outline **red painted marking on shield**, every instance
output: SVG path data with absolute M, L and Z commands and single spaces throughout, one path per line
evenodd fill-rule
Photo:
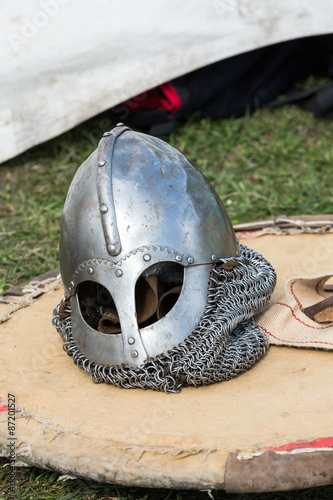
M 8 411 L 8 407 L 7 406 L 1 397 L 0 398 L 0 412 L 4 411 Z
M 277 451 L 289 451 L 297 449 L 308 448 L 312 448 L 314 449 L 319 448 L 323 449 L 324 448 L 333 448 L 333 437 L 329 437 L 325 438 L 320 438 L 309 441 L 304 440 L 300 440 L 292 443 L 289 443 L 280 447 L 272 447 L 268 450 Z

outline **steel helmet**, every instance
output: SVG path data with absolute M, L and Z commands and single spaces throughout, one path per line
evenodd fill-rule
M 242 252 L 224 207 L 209 182 L 182 154 L 160 139 L 133 131 L 119 123 L 113 130 L 104 134 L 97 149 L 79 168 L 68 191 L 61 222 L 60 267 L 66 296 L 54 311 L 54 323 L 64 340 L 64 347 L 78 365 L 89 372 L 95 382 L 103 381 L 125 387 L 138 386 L 177 392 L 183 384 L 211 383 L 204 374 L 216 361 L 222 345 L 220 331 L 215 340 L 211 339 L 212 312 L 219 317 L 217 299 L 222 292 L 219 281 L 223 281 L 224 294 L 240 280 L 240 275 L 250 271 L 255 297 L 246 297 L 246 304 L 233 313 L 228 334 L 222 333 L 226 341 L 222 352 L 227 353 L 227 338 L 233 338 L 232 328 L 251 316 L 271 295 L 276 277 L 269 264 L 260 256 L 247 249 Z M 265 352 L 268 342 L 263 332 L 251 323 L 251 330 L 256 331 L 255 342 L 257 354 L 253 362 Z M 193 356 L 199 350 L 200 358 L 197 365 L 193 367 Z M 223 308 L 233 296 L 229 292 L 227 300 L 223 299 Z M 199 379 L 197 371 L 201 365 Z

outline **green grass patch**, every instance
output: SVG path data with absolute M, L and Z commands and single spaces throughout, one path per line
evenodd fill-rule
M 276 110 L 259 110 L 251 116 L 235 119 L 223 119 L 215 121 L 190 119 L 186 124 L 178 124 L 168 141 L 186 155 L 206 176 L 213 185 L 225 204 L 232 222 L 237 223 L 284 214 L 288 215 L 333 213 L 333 186 L 331 175 L 333 156 L 333 122 L 323 119 L 317 120 L 297 107 L 287 106 Z M 0 168 L 0 292 L 57 266 L 58 262 L 58 244 L 61 212 L 69 185 L 77 168 L 96 147 L 103 132 L 114 125 L 104 114 L 55 139 L 35 148 L 4 164 Z

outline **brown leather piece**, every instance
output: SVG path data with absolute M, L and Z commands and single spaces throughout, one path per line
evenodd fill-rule
M 120 333 L 121 329 L 120 328 L 119 319 L 115 310 L 115 312 L 107 311 L 108 312 L 104 314 L 99 321 L 99 325 L 100 331 L 106 334 L 109 334 Z
M 225 489 L 227 493 L 243 493 L 275 491 L 284 491 L 300 489 L 331 484 L 333 483 L 333 451 L 304 452 L 292 454 L 282 454 L 271 451 L 266 451 L 260 455 L 246 460 L 239 460 L 236 453 L 230 453 L 227 462 L 225 476 Z
M 69 316 L 69 313 L 65 311 L 66 306 L 68 306 L 69 301 L 67 300 L 62 302 L 61 303 L 59 307 L 59 318 L 61 321 L 65 319 L 65 318 Z
M 305 314 L 311 319 L 319 323 L 332 322 L 333 320 L 333 295 L 317 303 L 306 308 L 303 308 L 302 311 Z
M 25 295 L 24 289 L 29 283 L 39 281 L 37 282 L 41 282 L 50 278 L 55 278 L 60 274 L 60 270 L 61 269 L 57 268 L 56 269 L 49 271 L 34 278 L 25 282 L 21 285 L 16 286 L 7 291 L 2 295 L 9 296 L 21 296 Z M 41 292 L 42 294 L 42 289 Z
M 156 312 L 158 305 L 159 290 L 158 287 L 158 279 L 156 275 L 151 275 L 144 278 L 140 278 L 140 282 L 141 283 L 137 282 L 138 292 L 136 296 L 137 314 L 138 325 L 142 323 L 151 317 Z
M 333 306 L 330 306 L 317 314 L 314 316 L 314 320 L 318 323 L 329 323 L 333 322 Z
M 223 268 L 225 270 L 230 271 L 234 269 L 234 268 L 238 266 L 238 262 L 237 261 L 233 261 L 231 260 L 226 263 L 219 266 L 219 268 Z
M 157 309 L 157 316 L 158 320 L 165 316 L 171 309 L 178 299 L 179 296 L 181 292 L 182 286 L 177 286 L 169 290 L 162 295 L 159 299 L 159 301 Z

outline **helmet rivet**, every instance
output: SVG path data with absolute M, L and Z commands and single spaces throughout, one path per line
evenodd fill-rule
M 121 269 L 117 269 L 115 272 L 115 274 L 117 277 L 121 277 L 123 275 L 123 271 Z
M 75 284 L 72 280 L 70 283 L 70 287 L 72 290 L 75 286 Z
M 105 132 L 104 134 L 103 132 L 103 137 L 110 136 L 111 134 L 111 132 Z
M 109 244 L 107 248 L 108 252 L 113 253 L 116 251 L 116 245 L 114 244 Z
M 94 273 L 94 269 L 91 267 L 90 266 L 87 270 L 87 272 L 90 276 L 91 275 Z
M 189 264 L 193 264 L 194 260 L 192 257 L 188 257 L 187 260 L 187 261 Z
M 137 358 L 138 357 L 138 353 L 135 349 L 131 354 L 133 358 Z
M 103 159 L 99 161 L 98 164 L 99 167 L 103 167 L 106 163 L 107 162 Z
M 182 256 L 179 254 L 178 253 L 175 257 L 175 259 L 178 263 L 179 262 L 182 260 Z
M 108 209 L 107 205 L 103 204 L 100 206 L 100 209 L 101 213 L 105 214 L 108 210 Z
M 119 127 L 123 126 L 125 125 L 121 122 L 119 122 L 119 124 L 118 122 L 116 126 Z
M 217 257 L 214 253 L 211 257 L 212 260 L 215 261 L 217 260 Z
M 145 254 L 143 257 L 144 261 L 149 262 L 151 260 L 151 256 L 149 254 Z
M 135 343 L 135 339 L 133 337 L 129 337 L 128 340 L 128 344 L 133 345 Z

